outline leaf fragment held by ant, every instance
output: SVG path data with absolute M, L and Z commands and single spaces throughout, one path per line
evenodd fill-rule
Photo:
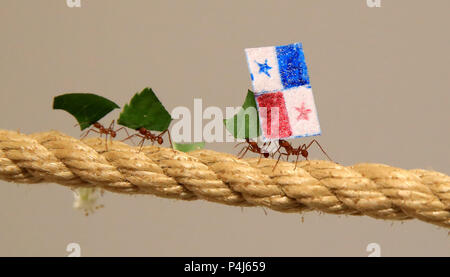
M 69 113 L 76 118 L 79 124 L 81 131 L 87 128 L 104 117 L 106 115 L 116 108 L 120 108 L 117 104 L 101 96 L 95 94 L 87 93 L 69 93 L 54 97 L 53 105 L 53 109 L 60 109 L 65 111 Z
M 261 136 L 261 131 L 258 114 L 257 107 L 254 95 L 254 93 L 249 89 L 246 98 L 242 107 L 238 113 L 234 116 L 230 118 L 223 120 L 224 124 L 226 128 L 235 138 L 239 138 L 243 139 L 248 138 L 255 138 Z
M 151 88 L 145 88 L 143 91 L 134 95 L 129 104 L 125 105 L 120 115 L 118 122 L 119 124 L 136 130 L 142 127 L 146 128 L 147 130 L 162 131 L 167 130 L 172 119 L 169 113 L 162 104 Z

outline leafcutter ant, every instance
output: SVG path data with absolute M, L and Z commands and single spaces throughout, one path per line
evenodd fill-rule
M 164 141 L 162 137 L 167 131 L 168 135 L 168 136 L 171 147 L 172 147 L 172 143 L 170 133 L 167 129 L 159 134 L 158 135 L 154 134 L 149 130 L 143 127 L 137 129 L 137 133 L 130 136 L 121 141 L 125 141 L 134 137 L 138 137 L 142 139 L 141 140 L 138 145 L 139 145 L 140 149 L 142 148 L 145 141 L 146 140 L 151 140 L 153 145 L 156 141 L 159 145 L 163 144 Z
M 266 159 L 267 158 L 269 157 L 269 153 L 263 150 L 257 143 L 258 142 L 251 141 L 247 138 L 245 138 L 245 142 L 238 143 L 235 147 L 235 148 L 240 145 L 246 143 L 246 145 L 239 151 L 237 155 L 239 159 L 243 158 L 248 151 L 259 154 L 259 158 L 258 163 L 259 163 L 263 155 Z M 263 146 L 267 145 L 266 144 L 265 142 Z
M 300 155 L 304 157 L 307 161 L 308 159 L 308 154 L 309 156 L 308 150 L 313 143 L 316 143 L 321 150 L 331 162 L 331 159 L 321 146 L 315 139 L 311 141 L 308 145 L 304 144 L 299 145 L 298 148 L 294 148 L 288 141 L 280 139 L 279 142 L 279 146 L 277 150 L 274 154 L 278 152 L 279 156 L 273 170 L 275 169 L 282 155 L 285 155 L 288 161 L 290 155 L 294 155 L 297 156 L 296 158 L 294 170 L 296 169 L 298 160 Z M 280 149 L 284 147 L 285 153 L 281 153 Z
M 85 138 L 90 132 L 94 132 L 100 134 L 100 138 L 101 137 L 105 134 L 105 140 L 106 150 L 108 150 L 107 141 L 108 143 L 108 136 L 110 136 L 111 140 L 116 137 L 118 132 L 122 130 L 124 130 L 128 136 L 128 132 L 125 127 L 122 127 L 114 131 L 115 121 L 114 119 L 109 126 L 110 127 L 106 128 L 101 124 L 98 122 L 93 123 L 91 128 L 82 134 L 81 135 L 81 139 Z

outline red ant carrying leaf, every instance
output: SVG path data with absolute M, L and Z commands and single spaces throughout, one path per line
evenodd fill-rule
M 147 140 L 151 140 L 153 144 L 156 142 L 161 145 L 164 141 L 162 137 L 167 131 L 168 134 L 169 142 L 172 148 L 172 143 L 170 135 L 170 133 L 167 129 L 159 134 L 157 135 L 154 134 L 149 130 L 143 127 L 142 127 L 138 129 L 138 133 L 129 136 L 123 140 L 121 141 L 127 141 L 125 140 L 131 139 L 136 136 L 137 137 L 141 138 L 141 140 L 138 145 L 140 145 L 139 146 L 141 150 L 146 139 Z
M 277 150 L 273 153 L 272 157 L 277 153 L 279 153 L 279 155 L 276 163 L 273 169 L 273 171 L 276 167 L 282 155 L 285 155 L 288 161 L 290 155 L 298 156 L 296 158 L 294 170 L 296 169 L 298 160 L 300 155 L 304 157 L 307 161 L 308 159 L 308 154 L 309 156 L 308 150 L 313 143 L 316 143 L 321 150 L 326 156 L 330 161 L 332 160 L 324 150 L 322 147 L 315 139 L 311 141 L 308 145 L 304 144 L 299 145 L 297 148 L 294 148 L 288 141 L 280 139 L 279 142 L 279 146 Z M 281 148 L 283 148 L 286 152 L 284 153 L 280 152 Z
M 127 137 L 123 141 L 136 137 L 142 138 L 139 144 L 141 150 L 145 141 L 148 140 L 154 143 L 163 144 L 163 136 L 167 131 L 170 144 L 172 145 L 170 134 L 168 128 L 172 119 L 168 112 L 159 100 L 151 88 L 145 88 L 140 92 L 135 94 L 130 101 L 130 103 L 125 105 L 124 108 L 119 117 L 118 123 L 129 128 L 137 131 L 137 133 Z M 152 132 L 158 131 L 162 133 L 157 135 Z
M 260 147 L 259 146 L 257 142 L 251 141 L 247 138 L 245 138 L 245 141 L 237 144 L 236 146 L 235 144 L 235 148 L 240 145 L 245 143 L 246 145 L 239 151 L 237 155 L 239 159 L 243 158 L 248 151 L 259 154 L 259 158 L 258 163 L 259 163 L 263 155 L 266 158 L 268 158 L 270 154 L 268 153 L 270 152 L 265 151 Z M 265 144 L 264 142 L 263 147 L 266 146 L 266 142 Z M 270 145 L 270 141 L 267 145 Z
M 129 134 L 125 127 L 120 127 L 119 129 L 115 130 L 114 131 L 115 120 L 113 120 L 109 126 L 110 127 L 106 128 L 101 124 L 98 122 L 93 123 L 91 128 L 86 131 L 82 134 L 80 135 L 81 139 L 85 138 L 90 132 L 94 132 L 100 134 L 100 138 L 101 137 L 105 134 L 105 140 L 106 150 L 108 150 L 108 144 L 107 146 L 108 140 L 108 136 L 110 136 L 111 140 L 116 137 L 118 132 L 122 130 L 126 132 L 127 136 L 129 136 Z M 75 125 L 76 126 L 79 124 Z
M 114 109 L 119 108 L 117 104 L 99 95 L 87 93 L 70 93 L 61 95 L 54 98 L 53 109 L 62 109 L 74 116 L 78 122 L 75 126 L 79 125 L 82 132 L 86 128 L 92 127 L 80 136 L 84 138 L 91 132 L 99 133 L 101 137 L 104 133 L 106 136 L 105 140 L 106 150 L 108 149 L 107 143 L 109 135 L 112 138 L 116 137 L 117 133 L 122 130 L 128 133 L 124 127 L 114 130 L 114 119 L 108 128 L 97 122 Z

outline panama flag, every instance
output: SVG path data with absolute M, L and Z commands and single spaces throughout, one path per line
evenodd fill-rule
M 321 133 L 318 117 L 301 42 L 288 45 L 271 47 L 251 48 L 245 49 L 250 73 L 264 138 L 270 140 L 320 135 Z

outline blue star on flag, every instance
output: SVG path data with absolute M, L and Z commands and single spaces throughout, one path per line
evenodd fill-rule
M 271 67 L 266 63 L 268 62 L 267 59 L 266 59 L 264 64 L 260 63 L 259 63 L 255 61 L 258 64 L 259 68 L 259 73 L 263 73 L 267 75 L 269 77 L 271 77 L 268 71 L 269 70 L 273 68 Z

